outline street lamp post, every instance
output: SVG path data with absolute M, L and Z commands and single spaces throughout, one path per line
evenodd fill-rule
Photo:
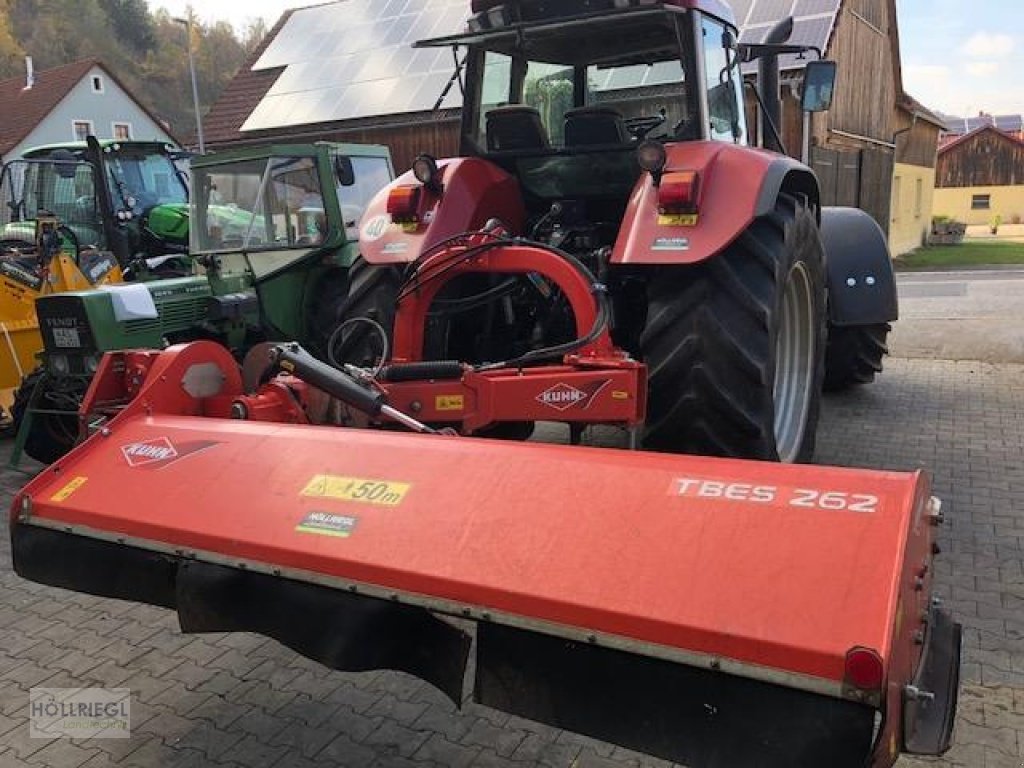
M 187 37 L 187 44 L 190 74 L 199 150 L 199 154 L 205 154 L 205 146 L 197 83 L 192 41 L 193 17 L 191 5 L 188 9 L 188 17 L 184 19 L 175 17 L 174 21 L 185 26 Z

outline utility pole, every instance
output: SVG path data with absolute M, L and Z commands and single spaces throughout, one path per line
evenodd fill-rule
M 193 48 L 193 12 L 190 4 L 187 9 L 187 18 L 175 18 L 174 21 L 186 27 L 188 56 L 197 135 L 200 154 L 205 154 L 205 146 L 201 115 Z

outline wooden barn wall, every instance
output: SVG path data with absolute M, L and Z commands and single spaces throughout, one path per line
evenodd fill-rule
M 983 131 L 940 154 L 938 158 L 936 186 L 940 188 L 953 187 L 972 187 L 1024 185 L 1024 145 L 999 135 L 994 131 Z
M 458 156 L 460 127 L 458 119 L 444 122 L 425 122 L 413 125 L 363 129 L 341 132 L 337 136 L 337 140 L 356 143 L 371 143 L 384 144 L 390 147 L 397 174 L 411 168 L 413 162 L 418 155 L 426 153 L 439 158 Z
M 782 123 L 778 128 L 787 154 L 797 159 L 801 159 L 802 149 L 803 123 L 801 106 L 799 100 L 786 82 L 781 87 L 782 105 Z M 759 106 L 748 88 L 745 95 L 745 109 L 751 145 L 759 145 L 759 137 L 757 133 Z M 814 117 L 813 120 L 820 120 L 820 117 Z M 755 77 L 751 82 L 757 82 Z
M 932 168 L 936 166 L 938 140 L 940 128 L 932 123 L 920 119 L 914 120 L 912 115 L 901 108 L 897 115 L 896 162 Z
M 815 131 L 820 143 L 849 143 L 850 139 L 830 133 L 827 129 L 891 143 L 895 128 L 896 81 L 890 36 L 891 32 L 888 3 L 883 0 L 846 0 L 839 16 L 828 53 L 829 57 L 837 62 L 837 79 L 833 105 L 826 118 L 818 123 Z

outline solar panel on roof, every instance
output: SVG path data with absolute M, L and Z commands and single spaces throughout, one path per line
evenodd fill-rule
M 241 128 L 246 131 L 339 121 L 379 115 L 432 110 L 454 71 L 450 51 L 411 49 L 411 44 L 417 39 L 457 33 L 463 29 L 468 5 L 463 0 L 341 0 L 324 5 L 296 10 L 252 68 L 256 71 L 284 67 L 283 72 Z M 459 106 L 458 89 L 446 99 L 446 106 Z
M 433 108 L 453 73 L 451 51 L 411 49 L 414 41 L 462 32 L 469 9 L 468 0 L 337 0 L 328 4 L 295 10 L 252 68 L 256 71 L 283 68 L 282 73 L 240 129 L 250 131 L 341 121 L 383 115 L 428 111 Z M 841 0 L 731 0 L 743 42 L 761 42 L 769 27 L 791 13 L 796 21 L 791 42 L 826 48 Z M 641 86 L 678 80 L 678 71 L 658 65 L 618 73 L 624 78 L 634 77 Z M 461 107 L 461 92 L 452 87 L 441 107 Z M 806 61 L 788 55 L 780 61 L 782 68 L 802 68 Z

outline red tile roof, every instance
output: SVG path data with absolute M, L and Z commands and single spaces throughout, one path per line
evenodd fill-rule
M 98 59 L 86 59 L 35 73 L 34 86 L 25 91 L 26 80 L 24 75 L 0 82 L 0 102 L 3 106 L 3 114 L 0 120 L 0 158 L 23 141 L 94 67 L 98 67 L 123 91 L 170 137 L 180 144 L 176 135 L 142 102 L 133 94 L 125 84 Z
M 3 116 L 0 120 L 0 156 L 5 155 L 27 137 L 32 131 L 87 74 L 99 62 L 95 60 L 84 60 L 35 73 L 34 87 L 25 91 L 26 78 L 24 74 L 12 79 L 0 81 L 0 102 L 3 106 Z

